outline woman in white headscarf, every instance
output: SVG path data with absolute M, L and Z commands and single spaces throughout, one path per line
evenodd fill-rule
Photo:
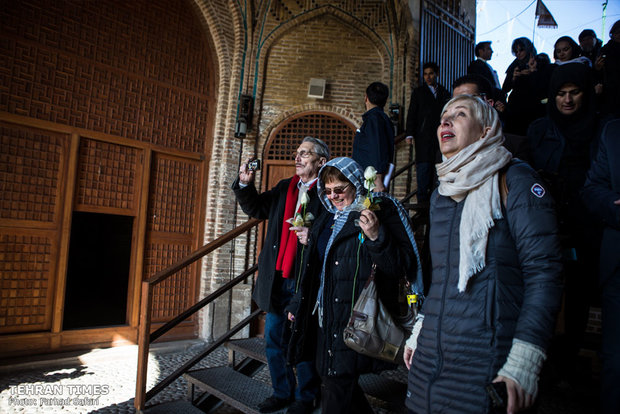
M 552 333 L 561 295 L 560 256 L 553 202 L 539 178 L 526 163 L 511 161 L 511 154 L 502 147 L 503 135 L 496 111 L 477 97 L 463 95 L 451 99 L 444 108 L 437 134 L 444 161 L 436 166 L 440 184 L 431 198 L 430 246 L 433 270 L 431 286 L 405 352 L 405 362 L 410 368 L 407 407 L 417 414 L 436 412 L 482 413 L 491 411 L 492 402 L 485 387 L 493 382 L 507 388 L 507 413 L 516 412 L 530 407 L 536 397 L 538 377 Z

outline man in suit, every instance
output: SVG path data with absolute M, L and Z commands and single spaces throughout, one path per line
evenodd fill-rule
M 305 137 L 297 149 L 292 155 L 295 163 L 296 176 L 282 180 L 272 189 L 259 194 L 254 185 L 255 171 L 248 169 L 248 162 L 241 165 L 238 179 L 232 185 L 236 198 L 243 211 L 251 217 L 269 220 L 265 240 L 258 261 L 258 276 L 253 294 L 253 299 L 261 309 L 267 312 L 265 326 L 266 353 L 272 382 L 273 394 L 257 406 L 261 413 L 278 411 L 289 405 L 287 413 L 292 414 L 312 412 L 319 386 L 319 379 L 314 367 L 314 361 L 307 361 L 297 364 L 294 371 L 292 366 L 287 365 L 286 353 L 288 348 L 287 319 L 284 310 L 296 292 L 301 250 L 298 246 L 298 235 L 291 220 L 299 213 L 310 221 L 309 212 L 316 219 L 324 210 L 317 195 L 316 184 L 318 171 L 330 158 L 329 149 L 323 141 L 312 137 Z
M 489 83 L 493 89 L 492 98 L 496 100 L 504 101 L 504 97 L 502 96 L 501 87 L 497 73 L 488 62 L 492 57 L 493 51 L 491 47 L 491 41 L 484 41 L 477 44 L 476 43 L 475 50 L 476 59 L 470 63 L 467 69 L 467 74 L 475 74 L 484 77 Z
M 428 203 L 436 181 L 436 176 L 434 164 L 441 159 L 436 133 L 442 109 L 445 104 L 450 98 L 450 93 L 437 80 L 439 73 L 439 66 L 434 62 L 428 62 L 423 65 L 423 84 L 412 92 L 407 118 L 406 131 L 406 139 L 409 144 L 415 143 L 415 155 L 417 186 L 417 203 Z

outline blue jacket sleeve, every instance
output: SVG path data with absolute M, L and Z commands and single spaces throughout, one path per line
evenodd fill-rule
M 526 163 L 511 166 L 507 174 L 507 183 L 509 191 L 506 204 L 506 218 L 517 249 L 518 258 L 523 277 L 524 297 L 514 337 L 546 349 L 554 328 L 556 315 L 560 306 L 562 289 L 561 278 L 562 268 L 560 246 L 558 238 L 554 204 L 552 198 L 540 179 Z

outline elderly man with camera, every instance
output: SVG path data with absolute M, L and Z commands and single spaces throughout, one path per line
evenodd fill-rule
M 329 149 L 322 140 L 306 136 L 292 156 L 295 163 L 296 175 L 281 181 L 272 189 L 259 194 L 254 185 L 255 168 L 259 166 L 250 159 L 240 167 L 239 177 L 231 186 L 243 211 L 251 217 L 269 220 L 265 239 L 258 261 L 258 276 L 252 298 L 260 308 L 267 312 L 265 326 L 266 353 L 272 382 L 273 394 L 256 407 L 263 413 L 278 411 L 289 405 L 288 413 L 311 413 L 320 383 L 312 361 L 299 362 L 296 366 L 297 380 L 292 366 L 287 366 L 286 355 L 288 345 L 287 320 L 284 310 L 297 290 L 297 282 L 302 249 L 298 247 L 298 237 L 302 237 L 304 233 L 297 233 L 298 226 L 307 226 L 323 212 L 316 188 L 318 170 L 330 159 Z

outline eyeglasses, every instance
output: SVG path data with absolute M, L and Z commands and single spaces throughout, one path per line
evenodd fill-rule
M 343 194 L 346 190 L 351 184 L 347 184 L 347 185 L 340 187 L 332 188 L 334 189 L 325 188 L 325 192 L 327 196 L 331 195 L 333 191 L 333 193 L 339 195 Z
M 293 152 L 292 151 L 291 156 L 295 160 L 298 156 L 305 159 L 309 157 L 313 154 L 318 154 L 316 153 L 311 151 L 302 150 L 302 151 L 297 152 Z

